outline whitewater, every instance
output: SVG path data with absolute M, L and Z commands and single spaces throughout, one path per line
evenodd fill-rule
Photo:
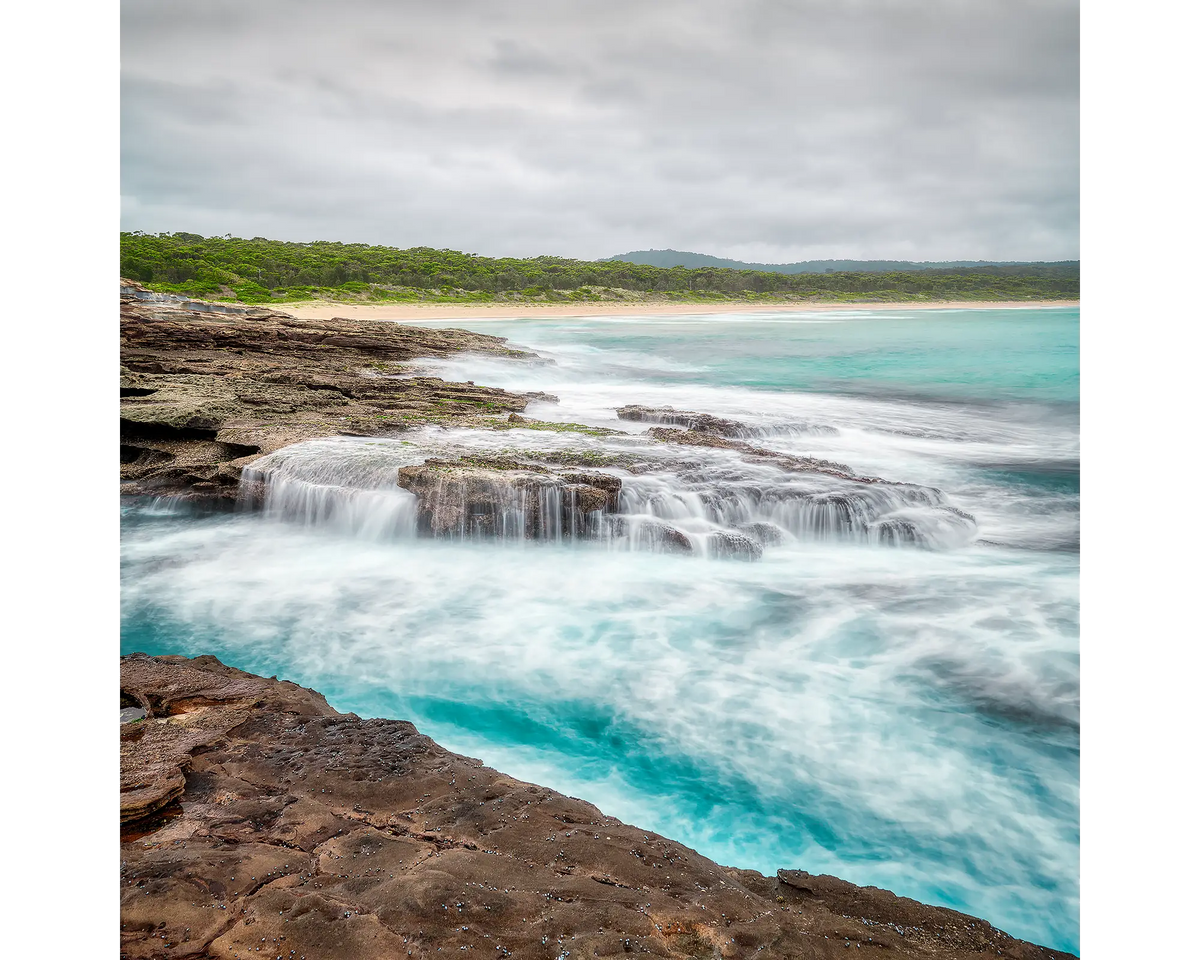
M 1013 935 L 1077 953 L 1079 833 L 1079 319 L 1078 308 L 845 312 L 429 322 L 505 336 L 554 363 L 467 356 L 419 363 L 419 373 L 549 396 L 529 403 L 526 418 L 592 427 L 590 432 L 421 426 L 392 438 L 340 437 L 300 444 L 259 459 L 247 478 L 267 491 L 261 510 L 201 515 L 175 503 L 128 497 L 122 503 L 122 652 L 213 654 L 236 667 L 313 686 L 341 711 L 408 719 L 443 745 L 511 774 L 593 802 L 608 814 L 679 840 L 722 863 L 772 872 L 785 867 L 830 874 L 984 917 Z M 399 468 L 465 456 L 533 458 L 621 478 L 620 501 L 612 515 L 563 528 L 557 490 L 507 506 L 487 536 L 465 521 L 451 536 L 421 536 L 415 496 L 396 484 Z M 631 404 L 705 413 L 742 424 L 741 447 L 689 447 L 658 442 L 616 410 Z M 835 465 L 821 473 L 786 468 L 805 457 Z M 540 539 L 526 539 L 530 510 L 539 516 Z

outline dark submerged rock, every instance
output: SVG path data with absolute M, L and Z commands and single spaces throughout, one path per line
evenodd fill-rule
M 687 431 L 714 435 L 732 439 L 761 436 L 777 432 L 788 434 L 806 434 L 828 436 L 835 436 L 840 432 L 830 425 L 810 422 L 794 422 L 775 428 L 754 427 L 743 422 L 694 411 L 681 411 L 669 406 L 651 407 L 635 404 L 621 407 L 615 410 L 619 419 L 636 422 L 645 422 L 680 427 Z

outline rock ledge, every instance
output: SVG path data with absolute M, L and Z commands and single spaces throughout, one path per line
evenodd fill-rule
M 983 921 L 828 877 L 783 870 L 775 877 L 723 867 L 678 844 L 606 816 L 590 804 L 510 777 L 443 749 L 408 723 L 338 714 L 313 690 L 240 672 L 214 659 L 134 654 L 121 660 L 121 704 L 146 710 L 146 718 L 121 724 L 121 956 L 132 958 L 280 958 L 311 960 L 445 956 L 476 949 L 488 957 L 575 958 L 647 954 L 662 957 L 845 957 L 848 947 L 895 957 L 1057 958 L 1070 956 L 1010 938 Z

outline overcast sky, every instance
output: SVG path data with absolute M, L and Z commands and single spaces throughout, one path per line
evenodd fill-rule
M 191 4 L 122 1 L 122 229 L 453 248 L 489 255 L 603 257 L 634 249 L 667 247 L 766 262 L 821 258 L 974 259 L 1061 259 L 1078 257 L 1078 4 L 1073 0 L 684 0 L 576 0 L 209 0 Z

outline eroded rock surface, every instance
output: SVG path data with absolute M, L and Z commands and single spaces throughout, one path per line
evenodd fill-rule
M 497 415 L 523 411 L 531 398 L 494 388 L 427 377 L 398 376 L 414 358 L 446 356 L 458 352 L 486 353 L 535 362 L 539 357 L 508 347 L 504 339 L 452 329 L 430 329 L 393 323 L 356 320 L 302 321 L 271 310 L 160 300 L 137 299 L 135 285 L 121 286 L 121 475 L 127 493 L 173 494 L 215 500 L 235 498 L 241 469 L 259 456 L 295 442 L 340 434 L 370 435 L 400 432 L 415 422 L 488 422 Z
M 743 422 L 694 411 L 678 410 L 671 406 L 651 407 L 633 403 L 615 410 L 619 419 L 635 422 L 644 422 L 679 427 L 691 432 L 714 435 L 733 439 L 763 436 L 773 432 L 770 428 L 752 426 Z M 830 425 L 808 422 L 794 422 L 781 429 L 784 433 L 832 436 L 838 434 L 838 430 Z
M 812 457 L 797 457 L 755 446 L 743 441 L 724 437 L 716 434 L 668 427 L 654 427 L 647 430 L 647 435 L 660 442 L 693 446 L 733 449 L 747 455 L 751 462 L 759 460 L 788 470 L 823 473 L 843 479 L 865 482 L 883 482 L 876 478 L 859 476 L 847 465 Z
M 647 422 L 681 427 L 686 430 L 734 438 L 749 435 L 752 431 L 747 425 L 739 421 L 726 419 L 698 412 L 677 410 L 670 406 L 650 407 L 635 404 L 621 407 L 615 410 L 619 419 L 636 422 Z
M 398 485 L 416 495 L 418 503 L 417 526 L 420 533 L 435 536 L 504 536 L 548 539 L 594 533 L 596 515 L 616 509 L 622 481 L 612 475 L 557 472 L 544 466 L 499 458 L 474 457 L 457 460 L 428 459 L 423 464 L 399 468 Z
M 131 958 L 301 958 L 305 960 L 469 956 L 538 958 L 651 956 L 681 958 L 846 957 L 848 951 L 913 958 L 1056 958 L 1069 956 L 1010 938 L 981 920 L 827 877 L 786 870 L 773 877 L 721 866 L 666 838 L 624 824 L 583 801 L 516 780 L 438 746 L 408 723 L 338 714 L 314 691 L 236 671 L 212 658 L 122 657 L 122 703 L 141 704 L 148 717 L 122 726 L 121 956 Z M 173 798 L 153 809 L 128 795 L 148 787 Z

